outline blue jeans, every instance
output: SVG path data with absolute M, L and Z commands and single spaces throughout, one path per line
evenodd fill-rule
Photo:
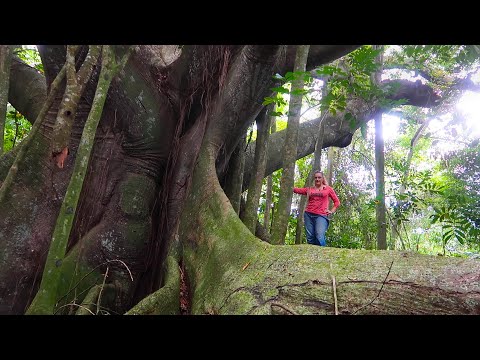
M 306 232 L 307 239 L 307 243 L 313 245 L 326 246 L 326 241 L 325 234 L 327 229 L 329 225 L 329 221 L 326 217 L 308 212 L 304 211 L 304 220 Z

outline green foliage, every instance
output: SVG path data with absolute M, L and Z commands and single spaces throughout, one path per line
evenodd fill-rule
M 288 122 L 287 120 L 279 119 L 277 117 L 276 122 L 276 131 L 278 132 L 286 129 Z
M 369 192 L 360 190 L 352 181 L 351 174 L 347 174 L 348 170 L 344 166 L 348 164 L 345 158 L 338 166 L 335 172 L 336 180 L 332 185 L 341 201 L 341 205 L 331 220 L 326 236 L 328 246 L 356 249 L 363 248 L 370 248 L 376 243 L 375 239 L 376 235 L 375 206 Z
M 382 98 L 382 93 L 379 88 L 372 84 L 371 80 L 371 76 L 377 69 L 379 65 L 375 61 L 375 57 L 379 54 L 380 50 L 375 50 L 370 46 L 362 46 L 338 61 L 333 65 L 329 64 L 316 69 L 316 73 L 328 80 L 327 94 L 321 100 L 321 111 L 328 111 L 334 115 L 346 109 L 348 99 L 352 97 L 359 97 L 365 99 L 371 99 L 374 97 Z
M 478 245 L 480 232 L 480 146 L 477 144 L 476 146 L 451 152 L 444 157 L 442 165 L 446 171 L 446 180 L 448 183 L 448 190 L 445 192 L 444 205 L 440 207 L 435 208 L 435 212 L 432 216 L 432 222 L 437 222 L 442 224 L 442 228 L 445 232 L 444 236 L 447 241 L 454 237 L 462 244 L 466 241 Z
M 395 190 L 393 191 L 392 212 L 392 218 L 401 222 L 409 221 L 408 218 L 414 214 L 416 214 L 432 205 L 431 195 L 442 195 L 445 185 L 437 182 L 432 176 L 432 172 L 428 170 L 418 172 L 412 169 L 407 179 L 402 177 L 391 182 L 394 187 L 398 189 L 401 183 L 407 186 L 403 194 Z M 402 173 L 406 170 L 398 162 L 396 166 L 400 168 Z
M 23 46 L 21 47 L 23 48 L 16 48 L 14 52 L 15 55 L 17 56 L 27 64 L 33 67 L 43 74 L 44 72 L 43 65 L 38 51 L 36 47 L 34 48 Z
M 464 197 L 460 196 L 455 197 L 449 197 L 446 205 L 439 207 L 434 207 L 434 214 L 430 216 L 432 224 L 438 223 L 441 224 L 442 230 L 442 241 L 444 250 L 450 240 L 455 239 L 462 244 L 463 244 L 467 241 L 469 237 L 477 238 L 480 233 L 479 228 L 468 217 L 465 213 L 461 212 L 457 206 L 465 202 Z
M 25 118 L 24 116 L 15 109 L 8 103 L 5 125 L 4 144 L 4 151 L 6 152 L 10 150 L 14 147 L 18 145 L 22 139 L 26 137 L 32 126 Z
M 285 115 L 288 108 L 287 98 L 288 98 L 290 94 L 297 95 L 301 95 L 305 96 L 310 92 L 309 87 L 312 85 L 313 79 L 309 71 L 303 72 L 298 71 L 296 72 L 288 72 L 283 76 L 277 73 L 274 77 L 280 84 L 272 89 L 273 95 L 265 98 L 262 104 L 264 105 L 275 104 L 276 107 L 275 116 L 280 116 Z M 295 80 L 299 79 L 302 78 L 304 82 L 304 89 L 296 89 L 291 92 L 291 83 Z
M 398 51 L 394 51 L 391 61 L 402 64 L 407 68 L 414 70 L 423 70 L 436 75 L 446 72 L 458 72 L 475 64 L 478 60 L 479 55 L 474 46 L 458 45 L 402 45 Z

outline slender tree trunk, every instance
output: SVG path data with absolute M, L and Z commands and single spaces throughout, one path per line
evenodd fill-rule
M 406 190 L 405 182 L 406 183 L 410 170 L 414 149 L 422 135 L 424 130 L 427 128 L 431 118 L 424 121 L 419 127 L 415 133 L 411 141 L 409 151 L 407 157 L 406 166 L 405 171 L 402 177 L 403 181 L 401 182 L 399 190 L 399 194 L 398 207 L 400 212 L 404 201 L 400 199 Z M 395 249 L 396 241 L 398 237 L 401 243 L 402 249 L 405 250 L 405 245 L 400 233 L 399 229 L 401 224 L 400 220 L 397 219 L 393 221 L 392 228 L 392 249 Z
M 246 135 L 241 138 L 241 140 L 232 155 L 229 165 L 230 167 L 227 173 L 226 179 L 225 192 L 229 199 L 236 213 L 239 214 L 240 212 L 240 204 L 242 192 L 243 177 L 244 171 L 245 161 L 245 157 Z
M 266 193 L 265 206 L 264 223 L 264 227 L 267 232 L 270 233 L 271 223 L 271 215 L 273 211 L 272 206 L 272 202 L 273 178 L 271 174 L 269 174 L 267 178 L 267 184 Z M 276 132 L 276 118 L 272 116 L 271 123 L 271 129 L 270 133 L 272 134 Z M 270 141 L 270 137 L 269 135 L 269 139 Z
M 331 185 L 333 180 L 333 175 L 335 160 L 335 155 L 336 151 L 334 147 L 330 146 L 327 153 L 327 167 L 326 176 L 328 184 Z
M 384 143 L 383 134 L 382 113 L 380 112 L 374 117 L 375 125 L 375 158 L 376 180 L 376 208 L 377 230 L 377 249 L 382 250 L 387 250 L 386 233 L 386 224 L 385 201 L 384 165 L 385 161 L 384 156 Z M 378 85 L 381 81 L 383 57 L 383 46 L 374 46 L 375 49 L 382 49 L 382 52 L 377 56 L 376 61 L 380 67 L 375 73 L 373 79 L 374 84 Z
M 0 45 L 0 155 L 2 155 L 4 150 L 4 135 L 5 129 L 6 111 L 8 100 L 8 96 L 10 73 L 10 67 L 13 47 L 10 45 Z
M 268 139 L 271 117 L 266 110 L 261 112 L 257 118 L 257 134 L 254 165 L 253 172 L 248 190 L 245 212 L 242 220 L 250 231 L 255 234 L 256 225 L 258 220 L 258 204 L 261 192 L 261 189 L 265 171 L 266 156 L 268 149 Z
M 292 82 L 292 89 L 290 99 L 288 122 L 287 132 L 285 142 L 283 153 L 284 159 L 284 164 L 280 187 L 280 192 L 272 234 L 272 244 L 283 244 L 285 240 L 290 212 L 293 193 L 292 190 L 294 183 L 295 166 L 297 149 L 297 144 L 300 114 L 303 95 L 302 92 L 304 85 L 303 76 L 300 76 Z M 301 45 L 297 47 L 294 72 L 304 72 L 308 55 L 309 45 Z

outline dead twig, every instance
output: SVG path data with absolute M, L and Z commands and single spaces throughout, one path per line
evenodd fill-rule
M 374 299 L 367 304 L 361 307 L 352 313 L 352 315 L 356 314 L 357 312 L 370 305 L 378 298 L 388 277 L 390 273 L 394 261 L 392 259 L 392 261 L 387 274 L 382 284 L 381 288 L 380 288 L 378 293 Z
M 332 275 L 332 284 L 334 300 L 335 315 L 338 315 L 338 305 L 336 291 L 336 284 L 335 277 L 336 276 Z
M 333 270 L 331 262 L 330 264 L 330 268 L 332 280 L 332 286 L 334 301 L 334 305 L 335 315 L 338 315 L 338 304 L 336 290 L 336 282 L 335 277 L 333 274 Z
M 294 311 L 279 303 L 273 302 L 269 305 L 274 306 L 276 306 L 281 308 L 293 315 L 298 315 L 298 314 L 294 312 Z
M 102 293 L 105 285 L 106 279 L 108 275 L 109 268 L 108 265 L 104 276 L 104 277 L 102 285 L 100 289 L 99 295 L 97 301 L 97 309 L 96 313 L 98 314 L 100 309 L 101 299 Z
M 86 310 L 93 315 L 95 315 L 91 310 L 84 306 L 79 304 L 74 303 L 70 303 L 59 307 L 55 313 L 59 311 L 61 308 L 69 306 L 76 306 L 80 308 L 82 308 Z

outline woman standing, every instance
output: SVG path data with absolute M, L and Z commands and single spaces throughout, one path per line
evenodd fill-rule
M 307 238 L 307 243 L 310 244 L 322 246 L 326 246 L 325 234 L 329 224 L 328 216 L 336 211 L 340 204 L 340 202 L 335 192 L 332 187 L 328 186 L 327 182 L 322 172 L 318 170 L 314 172 L 315 182 L 315 186 L 306 188 L 294 188 L 292 192 L 307 196 L 307 205 L 304 214 L 304 220 Z M 329 198 L 333 199 L 333 208 L 329 210 Z

